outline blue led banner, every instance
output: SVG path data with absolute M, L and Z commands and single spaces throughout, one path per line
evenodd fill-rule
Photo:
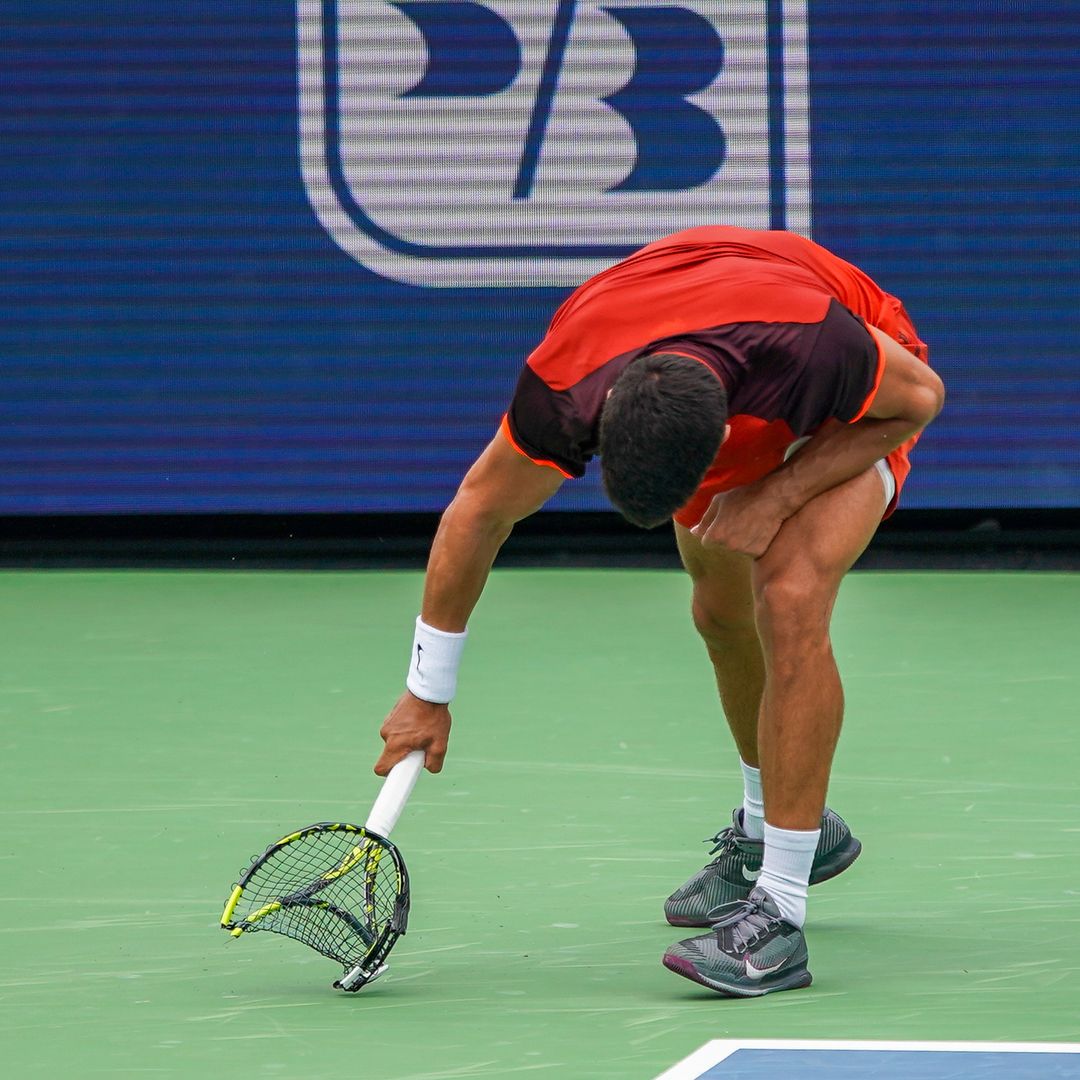
M 950 390 L 947 408 L 917 451 L 903 506 L 930 508 L 1080 507 L 1080 8 L 1072 1 L 880 5 L 864 0 L 476 0 L 107 0 L 91 5 L 24 0 L 6 5 L 0 55 L 5 83 L 0 163 L 0 513 L 438 511 L 499 422 L 523 360 L 572 286 L 638 246 L 672 230 L 713 221 L 802 232 L 851 260 L 904 300 Z M 597 477 L 566 484 L 553 505 L 567 510 L 604 508 Z
M 612 5 L 591 0 L 387 3 L 383 0 L 299 0 L 299 69 L 304 177 L 313 206 L 332 237 L 362 264 L 390 278 L 425 286 L 572 287 L 665 232 L 721 221 L 753 228 L 809 229 L 805 10 L 786 4 L 783 22 L 764 0 L 687 0 L 681 7 L 658 1 Z

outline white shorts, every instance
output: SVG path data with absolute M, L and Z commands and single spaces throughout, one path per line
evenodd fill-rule
M 874 466 L 881 478 L 884 490 L 884 495 L 885 501 L 883 511 L 888 508 L 896 494 L 896 485 L 895 478 L 885 459 L 879 459 Z

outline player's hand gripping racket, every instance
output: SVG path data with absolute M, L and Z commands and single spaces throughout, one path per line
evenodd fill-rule
M 406 932 L 410 901 L 407 871 L 401 853 L 388 839 L 412 791 L 425 759 L 424 751 L 413 751 L 390 771 L 363 827 L 342 823 L 318 823 L 288 835 L 269 847 L 244 873 L 225 906 L 220 925 L 236 937 L 255 931 L 269 931 L 296 939 L 343 965 L 345 973 L 333 986 L 355 992 L 387 971 L 385 960 L 398 938 Z

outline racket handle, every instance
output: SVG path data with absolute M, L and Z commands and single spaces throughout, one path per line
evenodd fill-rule
M 425 761 L 425 752 L 420 749 L 411 752 L 391 769 L 374 804 L 365 824 L 365 828 L 384 837 L 388 837 L 396 825 L 402 811 L 411 793 Z

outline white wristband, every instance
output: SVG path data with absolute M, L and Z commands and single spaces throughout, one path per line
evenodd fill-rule
M 440 630 L 428 625 L 418 615 L 416 622 L 412 652 L 406 686 L 415 697 L 434 703 L 448 703 L 455 697 L 458 669 L 468 630 L 457 633 Z

